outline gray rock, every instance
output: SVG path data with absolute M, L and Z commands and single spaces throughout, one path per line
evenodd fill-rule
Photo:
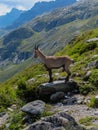
M 83 80 L 87 81 L 89 78 L 92 72 L 91 71 L 87 71 L 86 75 L 84 76 Z
M 1 114 L 0 117 L 0 127 L 4 125 L 7 121 L 7 120 L 9 117 L 9 115 L 7 113 L 3 112 L 1 113 L 0 114 Z
M 98 54 L 94 55 L 93 56 L 91 59 L 91 60 L 98 57 Z
M 40 115 L 45 109 L 45 102 L 44 102 L 40 100 L 36 100 L 36 101 L 31 102 L 27 104 L 21 108 L 22 111 L 28 113 L 26 114 L 36 115 Z
M 45 83 L 40 85 L 39 88 L 39 95 L 44 97 L 45 96 L 50 95 L 57 92 L 66 92 L 66 93 L 75 90 L 73 89 L 78 89 L 78 87 L 77 83 L 72 80 L 70 80 L 70 82 L 69 80 L 66 84 L 65 81 L 55 81 L 52 83 Z
M 96 112 L 94 114 L 98 116 L 98 111 L 94 111 Z
M 57 92 L 55 93 L 50 96 L 50 100 L 53 102 L 55 102 L 59 101 L 59 100 L 64 98 L 65 95 L 64 92 Z
M 23 130 L 53 130 L 54 127 L 52 123 L 43 121 L 39 121 L 34 123 L 33 124 Z
M 7 112 L 1 112 L 0 114 L 0 118 L 4 116 L 6 113 Z
M 96 95 L 95 98 L 95 105 L 97 109 L 98 107 L 98 95 Z
M 96 95 L 95 98 L 98 102 L 98 95 Z
M 77 99 L 77 103 L 78 105 L 83 104 L 84 104 L 84 97 L 82 96 L 78 96 Z
M 16 110 L 17 109 L 17 105 L 15 104 L 14 103 L 11 107 L 11 109 Z
M 85 67 L 89 69 L 91 68 L 94 67 L 97 69 L 98 69 L 98 60 L 96 60 L 91 62 Z
M 89 42 L 98 41 L 98 38 L 94 37 L 96 38 L 88 39 L 87 42 Z
M 57 128 L 52 129 L 54 130 L 65 130 L 65 128 L 63 127 L 59 127 Z
M 55 114 L 55 115 L 43 118 L 39 121 L 35 123 L 34 123 L 28 127 L 23 130 L 65 130 L 63 129 L 70 130 L 83 130 L 85 129 L 79 126 L 78 125 L 74 119 L 74 118 L 70 116 L 64 112 L 62 112 Z
M 65 99 L 61 102 L 64 104 L 69 105 L 73 105 L 77 100 L 77 99 L 73 97 L 74 98 Z

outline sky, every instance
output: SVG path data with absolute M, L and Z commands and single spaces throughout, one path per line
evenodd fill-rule
M 43 1 L 53 1 L 51 0 L 0 0 L 0 15 L 4 15 L 9 12 L 10 12 L 12 8 L 16 8 L 22 10 L 27 10 L 33 7 L 36 2 Z

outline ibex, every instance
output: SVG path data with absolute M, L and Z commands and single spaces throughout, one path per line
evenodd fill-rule
M 69 69 L 70 64 L 74 63 L 74 61 L 68 57 L 66 56 L 48 56 L 44 55 L 38 47 L 39 46 L 35 46 L 34 51 L 35 49 L 34 58 L 38 58 L 39 57 L 42 61 L 42 62 L 44 65 L 46 69 L 49 73 L 49 82 L 53 82 L 52 71 L 52 69 L 57 69 L 62 67 L 64 69 L 61 71 L 65 71 L 67 73 L 67 77 L 65 78 L 65 82 L 68 81 L 71 74 L 70 70 Z

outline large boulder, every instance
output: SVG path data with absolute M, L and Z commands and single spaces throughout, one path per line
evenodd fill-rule
M 41 119 L 40 121 L 36 122 L 24 129 L 25 130 L 65 130 L 63 129 L 70 130 L 85 130 L 85 129 L 79 126 L 74 119 L 74 118 L 64 112 L 62 112 L 55 114 L 56 115 L 46 117 Z
M 39 88 L 39 95 L 43 97 L 50 95 L 57 92 L 62 92 L 67 93 L 72 91 L 78 89 L 78 86 L 76 82 L 72 80 L 69 81 L 65 83 L 66 82 L 62 80 L 60 81 L 55 81 L 52 83 L 45 83 L 40 85 Z
M 22 111 L 28 114 L 35 115 L 39 115 L 44 112 L 45 108 L 45 103 L 44 102 L 40 100 L 38 100 L 28 103 L 21 108 Z

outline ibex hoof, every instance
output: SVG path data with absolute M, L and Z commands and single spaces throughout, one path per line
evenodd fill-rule
M 53 81 L 54 80 L 49 80 L 49 83 L 52 83 Z
M 65 78 L 65 82 L 66 84 L 69 80 L 69 78 Z

